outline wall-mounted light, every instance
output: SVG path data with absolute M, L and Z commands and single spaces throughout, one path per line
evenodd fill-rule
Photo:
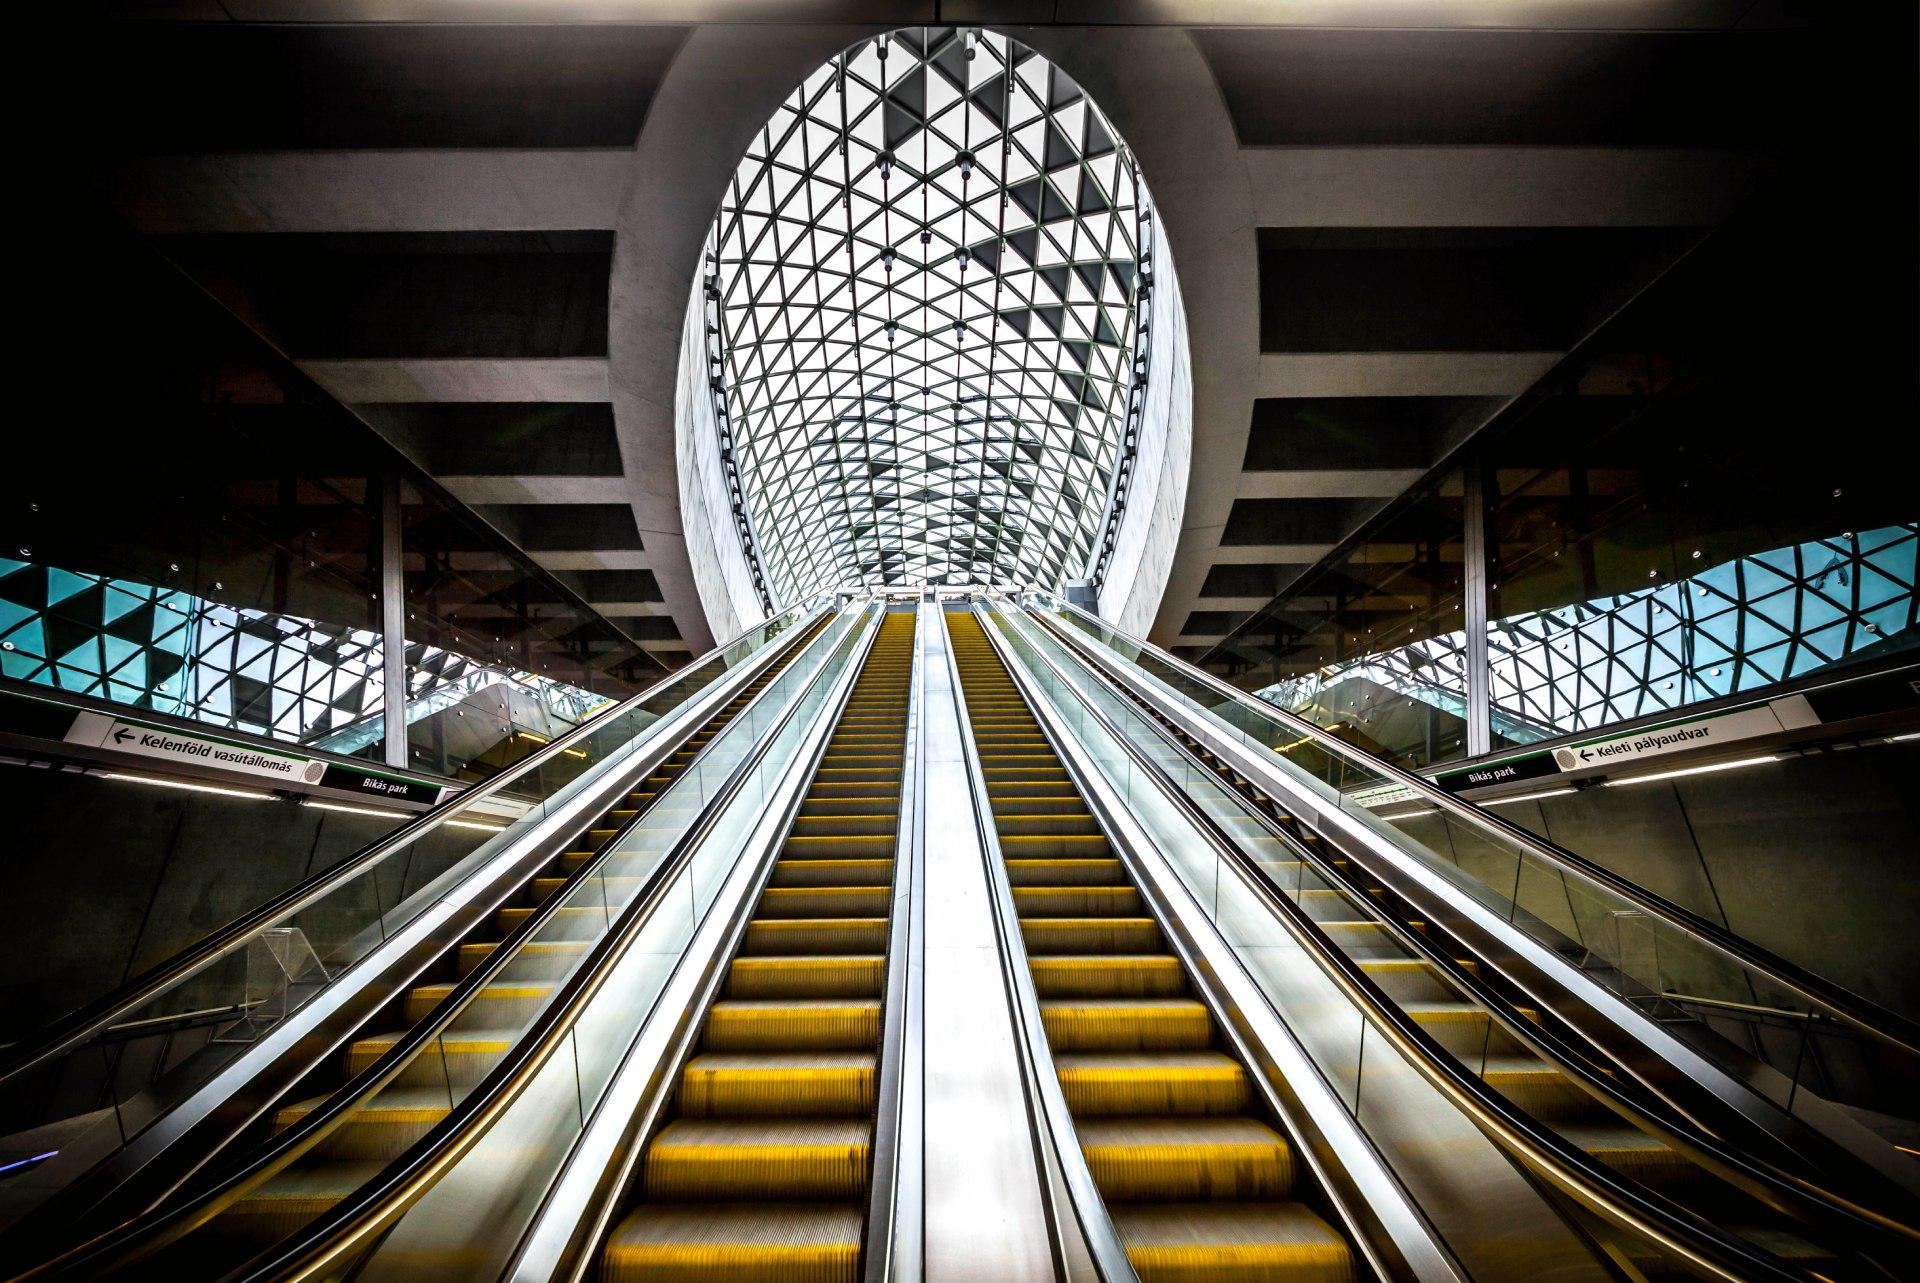
M 120 772 L 100 772 L 100 778 L 136 783 L 185 791 L 192 791 L 251 800 L 273 800 L 274 794 L 259 791 L 219 786 Z
M 1569 786 L 1548 789 L 1489 800 L 1482 804 L 1487 806 L 1509 804 L 1575 793 L 1575 789 Z
M 395 819 L 410 819 L 410 814 L 406 812 L 397 812 L 374 808 L 314 799 L 308 799 L 301 804 L 310 808 Z
M 1707 765 L 1606 781 L 1608 787 L 1642 784 L 1686 776 L 1727 771 L 1780 760 L 1780 755 L 1768 754 L 1734 761 Z

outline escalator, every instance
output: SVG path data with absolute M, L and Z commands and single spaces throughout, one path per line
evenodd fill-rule
M 1458 1067 L 1578 1152 L 1634 1183 L 1690 1221 L 1710 1226 L 1753 1249 L 1752 1259 L 1784 1274 L 1827 1279 L 1905 1277 L 1900 1260 L 1912 1261 L 1912 1233 L 1857 1214 L 1857 1208 L 1712 1136 L 1656 1098 L 1631 1090 L 1639 1066 L 1595 1055 L 1602 1048 L 1582 1038 L 1588 1025 L 1557 1007 L 1546 1007 L 1503 972 L 1503 957 L 1482 957 L 1432 924 L 1337 836 L 1320 833 L 1284 799 L 1265 791 L 1231 761 L 1122 681 L 1102 677 L 1075 633 L 1044 627 L 1065 654 L 1086 661 L 1085 672 L 1137 710 L 1136 744 L 1160 736 L 1164 742 L 1144 750 L 1194 800 L 1204 796 L 1199 782 L 1211 779 L 1209 815 L 1244 853 L 1245 865 L 1304 916 Z M 1648 1240 L 1630 1235 L 1617 1249 L 1650 1278 L 1678 1270 L 1674 1257 Z M 954 632 L 981 626 L 970 616 L 954 620 Z
M 915 615 L 911 611 L 886 614 L 727 971 L 722 995 L 706 1010 L 694 1053 L 684 1062 L 664 1124 L 647 1142 L 638 1164 L 631 1201 L 602 1245 L 602 1279 L 749 1280 L 853 1280 L 860 1276 L 869 1199 L 894 865 L 911 682 Z
M 569 904 L 554 910 L 555 938 L 528 941 L 426 1055 L 416 1056 L 397 1080 L 299 1160 L 224 1209 L 214 1221 L 162 1258 L 169 1268 L 213 1268 L 283 1239 L 343 1199 L 422 1138 L 497 1063 L 605 922 L 606 908 Z M 823 617 L 802 634 L 781 658 L 762 669 L 639 784 L 585 828 L 545 869 L 529 879 L 480 929 L 448 948 L 424 980 L 384 1007 L 330 1068 L 308 1076 L 301 1088 L 306 1098 L 274 1109 L 269 1130 L 276 1137 L 326 1104 L 331 1092 L 376 1063 L 453 992 L 459 979 L 471 973 L 548 901 L 567 892 L 582 870 L 596 865 L 603 888 L 637 885 L 643 853 L 609 852 L 717 737 L 807 646 L 828 620 Z
M 1480 996 L 1467 990 L 1437 962 L 1426 923 L 1410 915 L 1388 889 L 1359 874 L 1349 859 L 1327 851 L 1319 836 L 1194 741 L 1168 727 L 1168 735 L 1185 748 L 1194 764 L 1210 771 L 1266 814 L 1277 834 L 1297 844 L 1302 858 L 1284 871 L 1264 862 L 1326 934 L 1456 1061 L 1523 1112 L 1547 1125 L 1573 1146 L 1633 1180 L 1648 1185 L 1781 1260 L 1830 1279 L 1853 1275 L 1837 1252 L 1808 1242 L 1768 1209 L 1716 1179 L 1684 1153 L 1629 1122 L 1496 1020 Z M 1455 964 L 1488 984 L 1493 969 L 1472 958 Z M 1647 1272 L 1658 1273 L 1660 1257 L 1654 1253 L 1636 1263 Z M 1517 1012 L 1532 1025 L 1542 1021 L 1541 1012 L 1522 1006 Z
M 1360 1272 L 1353 1247 L 1333 1225 L 1292 1144 L 1258 1110 L 1249 1069 L 1230 1051 L 1175 955 L 976 619 L 958 612 L 945 618 L 1055 1068 L 1087 1162 L 1134 1270 L 1144 1280 L 1346 1280 Z

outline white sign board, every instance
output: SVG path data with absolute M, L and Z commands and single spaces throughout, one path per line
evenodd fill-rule
M 1763 705 L 1717 716 L 1659 727 L 1554 750 L 1555 761 L 1566 771 L 1627 763 L 1679 752 L 1715 747 L 1781 731 L 1784 726 L 1771 708 Z
M 66 741 L 124 753 L 288 782 L 318 783 L 326 765 L 322 761 L 225 740 L 123 720 L 99 713 L 81 712 L 65 737 Z

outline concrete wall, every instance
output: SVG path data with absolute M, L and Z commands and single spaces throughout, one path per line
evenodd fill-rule
M 1920 856 L 1920 743 L 1887 744 L 1627 787 L 1605 787 L 1494 808 L 1500 814 L 1858 994 L 1917 1019 L 1920 1013 L 1920 895 L 1914 892 L 1914 863 Z M 1651 942 L 1635 939 L 1633 922 L 1612 923 L 1600 904 L 1531 877 L 1521 890 L 1527 907 L 1581 939 L 1595 939 L 1611 953 L 1608 936 L 1616 930 L 1631 955 L 1645 956 Z M 1513 862 L 1472 846 L 1436 819 L 1422 816 L 1401 826 L 1507 893 L 1514 883 Z M 1668 949 L 1658 961 L 1669 984 L 1725 985 L 1730 978 Z
M 314 809 L 286 800 L 259 801 L 184 791 L 52 770 L 0 766 L 0 814 L 7 815 L 7 857 L 0 869 L 0 1027 L 13 1039 L 96 998 L 274 895 L 361 848 L 394 826 L 382 817 Z M 397 855 L 366 890 L 364 912 L 311 914 L 302 923 L 323 949 L 327 930 L 365 927 L 374 899 L 389 907 L 478 846 L 486 832 L 443 828 L 418 843 L 413 858 Z
M 1112 559 L 1100 593 L 1099 614 L 1128 635 L 1144 636 L 1150 629 L 1164 594 L 1179 541 L 1192 449 L 1193 425 L 1192 362 L 1184 307 L 1170 247 L 1156 217 L 1154 221 L 1152 323 L 1148 341 L 1148 385 L 1135 473 Z
M 698 594 L 716 643 L 725 643 L 765 617 L 737 532 L 719 450 L 717 417 L 707 379 L 704 300 L 698 283 L 687 305 L 683 327 L 675 410 L 680 505 L 686 548 Z

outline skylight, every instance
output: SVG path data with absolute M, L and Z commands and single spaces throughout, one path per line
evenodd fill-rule
M 916 27 L 863 43 L 819 69 L 775 113 L 736 170 L 709 238 L 706 268 L 707 352 L 722 455 L 738 498 L 740 537 L 769 604 L 786 604 L 825 588 L 899 584 L 992 583 L 1051 587 L 1093 571 L 1125 468 L 1120 458 L 1145 372 L 1135 344 L 1149 211 L 1130 156 L 1085 93 L 1059 69 L 1013 40 L 980 30 Z

